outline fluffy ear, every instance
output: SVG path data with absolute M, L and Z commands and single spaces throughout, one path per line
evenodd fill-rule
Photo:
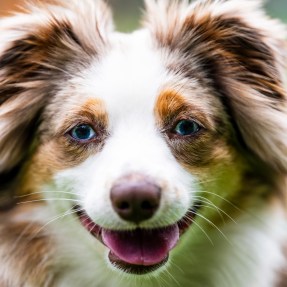
M 0 197 L 4 190 L 11 192 L 12 183 L 16 183 L 23 162 L 29 154 L 32 147 L 31 143 L 37 143 L 37 128 L 41 120 L 41 114 L 45 107 L 71 76 L 79 72 L 88 62 L 91 57 L 97 57 L 102 51 L 106 43 L 106 37 L 112 25 L 109 11 L 103 2 L 85 1 L 73 1 L 65 4 L 51 5 L 38 4 L 42 6 L 31 5 L 26 12 L 0 21 L 0 128 L 1 132 L 0 141 Z M 65 7 L 69 3 L 69 8 Z
M 185 1 L 172 3 L 162 0 L 146 0 L 147 11 L 146 24 L 152 32 L 158 44 L 171 52 L 177 60 L 178 71 L 187 76 L 196 75 L 202 79 L 207 79 L 206 84 L 211 85 L 221 99 L 231 120 L 234 120 L 236 128 L 240 133 L 247 147 L 262 160 L 275 169 L 287 173 L 287 99 L 284 84 L 286 56 L 285 44 L 286 28 L 276 20 L 272 20 L 263 12 L 260 1 L 250 0 L 214 0 L 198 1 L 190 5 Z

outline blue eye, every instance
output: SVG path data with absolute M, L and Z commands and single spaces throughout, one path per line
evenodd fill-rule
M 82 124 L 75 127 L 71 130 L 70 134 L 75 140 L 82 141 L 88 141 L 96 137 L 96 133 L 94 130 L 90 125 L 86 124 Z
M 201 128 L 200 125 L 193 121 L 189 120 L 182 120 L 180 121 L 179 121 L 173 131 L 175 133 L 178 135 L 183 136 L 187 136 L 194 135 L 199 132 Z

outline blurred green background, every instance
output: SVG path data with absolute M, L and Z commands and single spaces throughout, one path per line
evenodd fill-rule
M 143 6 L 143 0 L 109 0 L 108 2 L 114 7 L 113 12 L 114 10 L 114 15 L 116 23 L 118 30 L 127 32 L 132 30 L 136 28 L 139 24 L 140 17 Z M 265 5 L 269 15 L 280 18 L 287 23 L 287 0 L 269 0 Z
M 141 11 L 143 8 L 143 0 L 106 0 L 113 8 L 114 16 L 117 28 L 121 31 L 127 32 L 133 30 L 139 26 L 139 22 L 141 15 Z M 262 1 L 267 2 L 265 6 L 269 14 L 276 17 L 280 18 L 287 23 L 287 0 L 264 0 Z M 9 15 L 13 11 L 17 10 L 17 6 L 23 6 L 24 3 L 30 0 L 0 0 L 0 16 Z M 49 2 L 54 0 L 34 0 L 37 1 Z M 65 0 L 70 1 L 72 0 Z M 81 0 L 79 1 L 85 1 Z

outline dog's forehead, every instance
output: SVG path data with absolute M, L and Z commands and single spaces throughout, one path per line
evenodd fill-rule
M 113 34 L 111 37 L 111 48 L 99 59 L 93 61 L 91 65 L 84 73 L 80 81 L 86 82 L 81 84 L 81 88 L 87 89 L 83 92 L 90 97 L 96 98 L 102 100 L 110 117 L 117 117 L 122 114 L 126 115 L 134 113 L 145 113 L 152 114 L 157 97 L 167 80 L 168 76 L 168 72 L 165 67 L 163 59 L 162 52 L 154 47 L 149 32 L 142 30 L 129 34 Z
M 168 117 L 168 114 L 173 112 L 179 102 L 193 106 L 194 110 L 208 111 L 209 115 L 216 114 L 219 109 L 219 103 L 210 93 L 209 88 L 200 84 L 199 80 L 192 76 L 188 77 L 172 70 L 169 66 L 176 65 L 177 57 L 166 48 L 162 46 L 159 46 L 148 30 L 142 29 L 130 34 L 112 33 L 109 37 L 109 45 L 105 53 L 93 59 L 88 68 L 81 72 L 80 76 L 72 79 L 73 92 L 74 96 L 72 102 L 78 102 L 78 106 L 81 110 L 81 106 L 87 108 L 87 103 L 94 102 L 90 100 L 100 101 L 107 115 L 109 126 L 111 129 L 120 123 L 131 126 L 141 123 L 145 127 L 150 127 L 159 122 L 161 117 Z M 165 107 L 162 101 L 163 97 L 169 108 L 162 111 Z

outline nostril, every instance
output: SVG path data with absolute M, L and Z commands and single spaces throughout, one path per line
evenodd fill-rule
M 142 207 L 140 208 L 147 211 L 151 211 L 157 208 L 158 206 L 158 205 L 149 201 L 145 200 L 146 201 L 143 201 L 140 207 Z
M 113 186 L 111 190 L 110 196 L 112 205 L 115 211 L 122 219 L 133 222 L 138 223 L 153 217 L 159 207 L 160 203 L 161 195 L 161 188 L 155 183 L 144 177 L 137 178 L 129 177 L 124 177 Z
M 117 208 L 121 210 L 126 210 L 130 209 L 130 205 L 127 201 L 123 201 L 123 202 L 118 203 Z

